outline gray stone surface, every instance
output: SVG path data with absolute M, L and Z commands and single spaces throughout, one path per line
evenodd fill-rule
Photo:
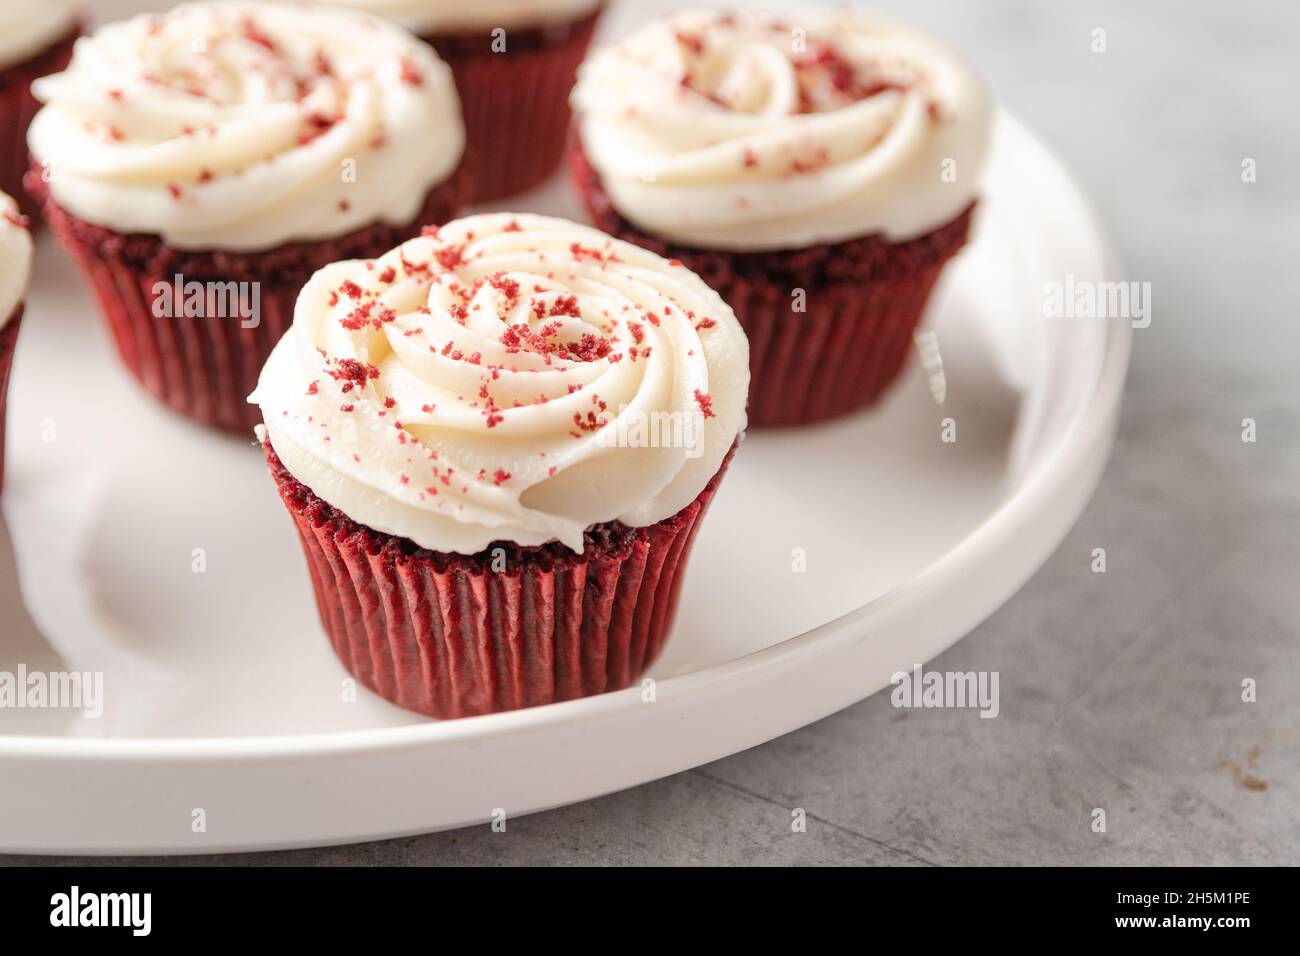
M 352 847 L 207 859 L 217 864 L 1159 864 L 1300 862 L 1300 694 L 1300 601 L 1296 587 L 1300 555 L 1299 325 L 1300 139 L 1294 100 L 1300 85 L 1300 5 L 1275 2 L 1038 2 L 879 2 L 958 42 L 989 77 L 999 96 L 1058 149 L 1096 199 L 1126 255 L 1131 279 L 1153 283 L 1154 324 L 1138 332 L 1123 424 L 1110 468 L 1094 501 L 1062 547 L 1021 593 L 932 667 L 1001 671 L 1002 714 L 982 721 L 969 711 L 897 711 L 882 694 L 810 727 L 695 771 L 596 801 L 512 821 L 506 835 L 478 829 Z M 1258 183 L 1243 184 L 1239 173 L 1245 156 L 1258 162 Z M 1095 547 L 1107 549 L 1108 573 L 1093 574 L 1089 565 Z M 790 832 L 792 807 L 807 809 L 807 833 Z M 1107 53 L 1089 52 L 1093 28 L 1106 30 Z M 1258 702 L 1242 703 L 1241 680 L 1258 681 Z M 1258 442 L 1242 443 L 1241 421 L 1257 420 Z M 1107 810 L 1107 833 L 1092 833 L 1090 813 Z

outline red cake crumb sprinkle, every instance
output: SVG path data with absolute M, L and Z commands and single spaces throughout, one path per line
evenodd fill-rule
M 516 220 L 511 220 L 503 229 L 504 232 L 518 232 L 522 231 L 522 228 Z
M 558 298 L 554 301 L 547 312 L 548 317 L 572 317 L 577 318 L 581 317 L 581 310 L 576 295 L 569 295 Z
M 464 245 L 452 245 L 443 247 L 434 253 L 434 257 L 443 268 L 450 271 L 464 263 Z
M 327 115 L 316 110 L 303 116 L 303 121 L 308 129 L 298 136 L 297 141 L 299 145 L 307 145 L 326 133 L 342 119 L 341 115 Z
M 493 474 L 493 480 L 496 486 L 498 487 L 507 481 L 513 476 L 499 467 Z
M 338 202 L 338 209 L 342 212 L 346 212 L 350 211 L 350 202 L 345 199 L 340 199 Z
M 319 381 L 312 381 L 308 386 L 306 394 L 309 396 L 314 396 L 318 394 L 319 390 Z
M 811 158 L 794 158 L 789 168 L 790 175 L 806 175 L 818 172 L 830 164 L 830 155 L 826 147 L 821 147 Z
M 269 51 L 278 55 L 280 51 L 274 40 L 262 30 L 253 17 L 248 16 L 243 18 L 241 25 L 243 36 L 250 41 L 265 48 Z
M 711 318 L 706 317 L 696 324 L 695 328 L 698 332 L 716 326 L 716 321 Z
M 415 86 L 419 86 L 423 84 L 423 75 L 409 57 L 402 57 L 400 61 L 401 75 L 401 80 L 409 85 Z
M 579 341 L 567 343 L 561 347 L 567 352 L 567 357 L 577 361 L 589 362 L 608 357 L 613 361 L 618 360 L 610 355 L 612 347 L 609 341 L 592 333 L 584 333 Z
M 345 391 L 349 391 L 352 386 L 361 387 L 367 384 L 370 380 L 377 379 L 380 375 L 380 371 L 376 366 L 364 363 L 354 359 L 340 359 L 337 363 L 338 367 L 327 371 L 329 375 L 336 380 L 345 382 Z
M 703 52 L 704 46 L 704 39 L 701 35 L 694 34 L 678 29 L 675 33 L 675 37 L 678 43 L 692 54 L 698 56 Z
M 169 183 L 166 188 L 171 196 L 175 200 L 181 200 L 183 193 L 181 187 L 178 185 L 173 183 Z
M 604 264 L 619 261 L 612 249 L 603 250 L 584 246 L 579 243 L 575 242 L 570 245 L 570 253 L 579 261 L 590 259 Z
M 593 432 L 598 430 L 605 424 L 597 416 L 597 412 L 588 411 L 585 416 L 581 413 L 574 413 L 573 417 L 573 421 L 576 427 L 582 432 Z
M 346 413 L 350 413 L 354 411 L 354 405 L 350 404 L 344 404 L 340 406 L 340 411 Z
M 345 280 L 339 288 L 339 291 L 350 298 L 356 300 L 362 297 L 363 291 L 359 285 L 353 280 Z
M 396 277 L 396 271 L 394 267 L 389 266 L 377 277 L 379 281 L 385 284 L 389 284 L 393 283 Z
M 644 327 L 639 323 L 630 320 L 627 324 L 628 329 L 632 335 L 635 342 L 638 344 L 642 343 L 644 339 Z
M 758 165 L 759 158 L 756 152 L 751 147 L 744 150 L 742 161 L 745 168 L 752 168 Z
M 520 294 L 520 285 L 518 281 L 507 277 L 504 273 L 497 273 L 487 281 L 491 286 L 501 292 L 509 301 L 512 306 L 518 301 Z
M 370 301 L 359 307 L 340 320 L 340 324 L 349 331 L 356 331 L 369 325 L 381 330 L 383 325 L 395 321 L 397 316 L 395 311 L 375 301 Z
M 702 392 L 698 389 L 694 389 L 694 397 L 702 412 L 705 419 L 716 417 L 712 408 L 712 395 Z

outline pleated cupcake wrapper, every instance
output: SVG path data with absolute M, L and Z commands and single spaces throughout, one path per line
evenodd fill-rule
M 271 351 L 291 324 L 299 287 L 259 285 L 259 325 L 247 329 L 239 316 L 211 316 L 155 315 L 155 289 L 160 283 L 173 288 L 176 277 L 142 272 L 132 263 L 77 243 L 76 237 L 61 233 L 61 242 L 72 255 L 92 289 L 124 365 L 149 394 L 179 414 L 206 425 L 247 434 L 262 420 L 260 410 L 246 402 Z
M 749 339 L 751 376 L 748 423 L 755 427 L 796 426 L 828 420 L 874 404 L 899 375 L 910 353 L 914 334 L 945 262 L 940 262 L 916 272 L 867 283 L 844 283 L 806 291 L 806 312 L 794 312 L 791 289 L 782 284 L 737 278 L 717 290 L 733 309 Z
M 633 684 L 659 655 L 671 630 L 688 557 L 701 521 L 727 467 L 726 463 L 697 499 L 679 513 L 640 532 L 627 553 L 590 553 L 543 561 L 528 555 L 513 568 L 498 572 L 457 555 L 438 561 L 428 552 L 410 554 L 392 545 L 393 538 L 359 527 L 322 502 L 303 505 L 303 487 L 287 473 L 267 445 L 268 462 L 299 531 L 323 625 L 341 662 L 361 683 L 394 704 L 436 718 L 455 718 L 535 706 L 613 691 Z
M 438 37 L 426 37 L 452 68 L 461 102 L 468 143 L 478 162 L 478 185 L 475 201 L 481 203 L 520 193 L 544 182 L 557 168 L 562 160 L 571 116 L 568 100 L 579 67 L 590 43 L 599 11 L 575 24 L 568 36 L 552 45 L 510 52 L 510 36 L 506 35 L 507 53 L 460 53 L 442 43 Z M 486 36 L 482 43 L 486 50 L 490 41 Z
M 37 206 L 27 195 L 23 186 L 23 178 L 29 167 L 27 131 L 40 105 L 31 94 L 29 87 L 32 80 L 44 75 L 60 71 L 70 60 L 75 34 L 69 36 L 29 62 L 10 67 L 0 72 L 0 189 L 14 198 L 24 214 L 34 217 L 38 214 Z
M 20 304 L 13 315 L 0 331 L 0 489 L 3 488 L 5 457 L 8 385 L 24 306 Z

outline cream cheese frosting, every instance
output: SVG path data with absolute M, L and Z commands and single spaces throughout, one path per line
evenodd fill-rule
M 475 30 L 507 29 L 542 25 L 584 17 L 600 5 L 603 0 L 323 0 L 327 3 L 344 5 L 393 20 L 420 35 L 467 32 Z
M 0 191 L 0 328 L 4 327 L 13 317 L 25 295 L 30 277 L 33 255 L 33 242 L 25 220 L 13 199 Z
M 107 26 L 78 41 L 69 70 L 37 81 L 32 90 L 44 104 L 28 133 L 31 152 L 48 168 L 52 198 L 77 217 L 118 231 L 152 233 L 179 248 L 261 251 L 292 241 L 313 241 L 339 236 L 378 221 L 399 225 L 416 218 L 430 190 L 456 169 L 464 149 L 464 129 L 451 72 L 429 47 L 392 23 L 354 11 L 247 2 L 183 4 L 164 14 L 147 14 Z
M 71 33 L 77 21 L 80 5 L 74 0 L 0 0 L 0 68 L 16 65 L 37 56 Z
M 634 528 L 654 524 L 690 504 L 716 473 L 744 425 L 749 378 L 747 341 L 731 309 L 699 278 L 683 266 L 584 226 L 550 217 L 500 213 L 463 218 L 405 244 L 377 260 L 340 262 L 317 273 L 300 294 L 292 327 L 273 352 L 250 401 L 261 406 L 269 442 L 292 475 L 354 521 L 439 552 L 477 553 L 496 540 L 533 546 L 557 540 L 581 552 L 585 528 L 616 519 Z
M 958 56 L 927 36 L 895 22 L 860 12 L 823 9 L 790 14 L 785 20 L 693 10 L 647 25 L 616 45 L 598 51 L 582 66 L 572 99 L 584 149 L 615 209 L 639 228 L 656 236 L 696 247 L 738 251 L 800 248 L 877 234 L 898 242 L 918 237 L 954 219 L 975 199 L 990 126 L 991 103 L 980 80 Z

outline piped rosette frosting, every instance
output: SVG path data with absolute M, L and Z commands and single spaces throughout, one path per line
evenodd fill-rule
M 674 262 L 566 220 L 529 215 L 493 214 L 461 219 L 409 242 L 377 260 L 340 262 L 317 273 L 300 295 L 292 328 L 276 348 L 250 401 L 260 405 L 271 445 L 292 475 L 354 521 L 439 552 L 475 553 L 500 540 L 527 546 L 557 541 L 581 552 L 585 529 L 610 520 L 641 528 L 671 516 L 694 500 L 714 475 L 745 425 L 749 345 L 732 312 L 696 275 Z M 692 429 L 646 431 L 674 420 L 699 425 L 696 445 L 643 440 L 649 434 L 691 434 Z
M 987 143 L 991 104 L 980 81 L 958 56 L 927 36 L 893 21 L 850 10 L 813 10 L 778 19 L 693 10 L 647 25 L 619 43 L 596 52 L 582 68 L 573 98 L 583 148 L 617 211 L 643 231 L 690 246 L 737 251 L 798 248 L 878 234 L 896 242 L 916 238 L 956 218 L 974 200 Z
M 80 4 L 74 0 L 0 0 L 0 69 L 30 60 L 49 49 L 71 33 L 76 26 Z
M 291 241 L 317 241 L 342 235 L 378 221 L 401 225 L 415 219 L 432 187 L 446 179 L 460 162 L 465 136 L 451 72 L 428 46 L 387 21 L 350 10 L 245 2 L 183 4 L 164 14 L 147 14 L 106 26 L 78 42 L 68 70 L 35 82 L 33 92 L 45 105 L 33 122 L 28 139 L 34 157 L 47 166 L 52 198 L 73 215 L 116 231 L 156 234 L 178 248 L 260 251 Z

